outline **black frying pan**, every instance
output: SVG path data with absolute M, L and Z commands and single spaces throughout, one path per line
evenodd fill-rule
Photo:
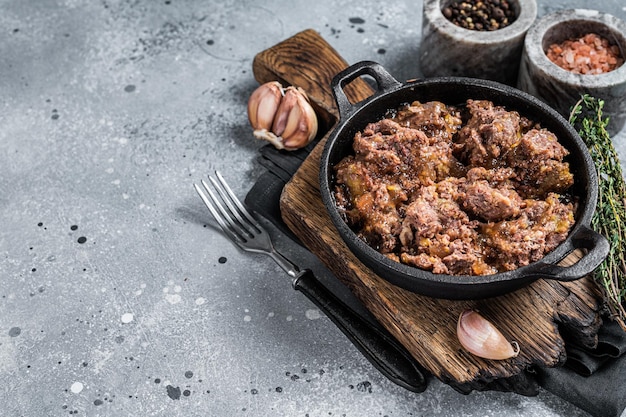
M 569 281 L 578 279 L 592 272 L 608 255 L 609 243 L 605 238 L 590 228 L 591 219 L 596 207 L 598 192 L 597 177 L 593 161 L 581 138 L 566 120 L 546 104 L 530 95 L 511 87 L 490 81 L 456 77 L 434 78 L 404 83 L 397 82 L 380 64 L 365 60 L 350 67 L 335 76 L 331 84 L 341 119 L 327 141 L 320 162 L 320 189 L 323 201 L 338 232 L 349 248 L 361 262 L 382 278 L 402 288 L 428 296 L 451 299 L 480 299 L 510 292 L 541 278 Z M 541 260 L 515 270 L 482 276 L 468 276 L 437 274 L 393 261 L 375 250 L 357 236 L 343 220 L 336 206 L 333 195 L 333 167 L 345 156 L 352 153 L 352 143 L 354 135 L 369 123 L 382 119 L 387 111 L 416 100 L 423 102 L 437 100 L 449 105 L 462 104 L 468 99 L 483 99 L 516 111 L 553 132 L 570 152 L 568 159 L 575 181 L 573 192 L 579 199 L 578 211 L 575 215 L 576 222 L 566 240 Z M 377 91 L 367 99 L 355 104 L 350 103 L 343 90 L 344 86 L 358 77 L 366 75 L 372 77 L 377 84 Z M 576 264 L 566 267 L 557 265 L 561 260 L 576 248 L 586 249 L 586 253 Z

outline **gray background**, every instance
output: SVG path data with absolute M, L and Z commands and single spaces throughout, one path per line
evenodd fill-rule
M 582 411 L 544 391 L 532 399 L 509 393 L 485 392 L 464 396 L 435 380 L 424 394 L 413 394 L 390 383 L 375 370 L 315 306 L 291 288 L 288 278 L 269 258 L 241 253 L 216 230 L 191 185 L 215 169 L 220 170 L 242 198 L 263 170 L 254 159 L 262 143 L 252 138 L 246 115 L 246 100 L 256 86 L 251 67 L 254 54 L 306 28 L 315 29 L 351 63 L 366 59 L 381 62 L 398 80 L 420 77 L 417 63 L 422 7 L 421 1 L 286 1 L 4 0 L 0 2 L 0 407 L 0 416 L 158 416 L 585 416 Z M 604 1 L 540 1 L 539 14 L 568 7 L 592 7 L 626 19 L 626 11 L 620 0 Z M 272 229 L 279 249 L 341 290 L 315 258 Z M 623 133 L 615 140 L 623 155 Z

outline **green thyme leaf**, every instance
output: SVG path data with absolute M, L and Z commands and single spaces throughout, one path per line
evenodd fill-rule
M 572 110 L 569 121 L 576 129 L 588 148 L 595 164 L 598 175 L 599 191 L 597 207 L 592 220 L 592 228 L 606 237 L 609 241 L 611 246 L 609 254 L 605 260 L 594 272 L 594 277 L 597 283 L 602 286 L 606 298 L 607 306 L 612 317 L 619 322 L 622 327 L 626 328 L 626 186 L 619 158 L 609 134 L 606 129 L 609 122 L 608 118 L 603 118 L 603 111 L 604 101 L 585 94 L 576 104 Z

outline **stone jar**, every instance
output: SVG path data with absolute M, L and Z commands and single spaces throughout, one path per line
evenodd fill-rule
M 423 15 L 422 37 L 419 55 L 421 72 L 425 77 L 446 76 L 458 76 L 487 79 L 515 86 L 526 33 L 535 20 L 537 13 L 537 5 L 535 0 L 508 0 L 516 16 L 514 23 L 501 29 L 490 31 L 480 31 L 463 28 L 454 24 L 444 16 L 443 10 L 451 4 L 454 0 L 424 0 Z
M 589 33 L 595 33 L 618 45 L 623 59 L 626 49 L 626 24 L 621 20 L 611 15 L 594 10 L 575 9 L 558 11 L 547 15 L 538 20 L 528 32 L 525 41 L 518 83 L 518 88 L 541 99 L 567 118 L 572 108 L 584 93 L 605 101 L 603 114 L 611 119 L 607 129 L 611 135 L 619 132 L 623 127 L 626 120 L 626 64 L 604 74 L 577 74 L 563 69 L 548 59 L 546 52 L 550 45 L 574 38 L 579 38 Z

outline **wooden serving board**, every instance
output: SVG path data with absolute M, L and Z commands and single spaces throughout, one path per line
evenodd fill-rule
M 421 296 L 392 285 L 369 270 L 350 252 L 336 231 L 321 200 L 318 179 L 320 157 L 329 131 L 339 118 L 330 86 L 331 78 L 349 64 L 314 30 L 306 30 L 256 55 L 252 66 L 258 83 L 277 80 L 284 84 L 302 87 L 307 92 L 320 118 L 323 137 L 284 189 L 281 198 L 281 211 L 284 221 L 301 240 L 356 296 L 370 310 L 380 323 L 404 345 L 419 363 L 439 379 L 463 392 L 490 389 L 495 381 L 513 381 L 531 365 L 550 367 L 562 365 L 565 359 L 565 340 L 571 338 L 588 347 L 595 346 L 601 319 L 599 314 L 602 304 L 601 290 L 589 276 L 569 284 L 543 279 L 512 293 L 491 299 L 471 301 L 452 301 Z M 510 341 L 517 341 L 522 351 L 516 358 L 501 361 L 485 360 L 472 355 L 462 348 L 456 336 L 456 323 L 460 312 L 467 308 L 477 309 L 500 329 Z M 359 102 L 372 94 L 372 88 L 363 80 L 357 79 L 343 89 L 352 102 Z

